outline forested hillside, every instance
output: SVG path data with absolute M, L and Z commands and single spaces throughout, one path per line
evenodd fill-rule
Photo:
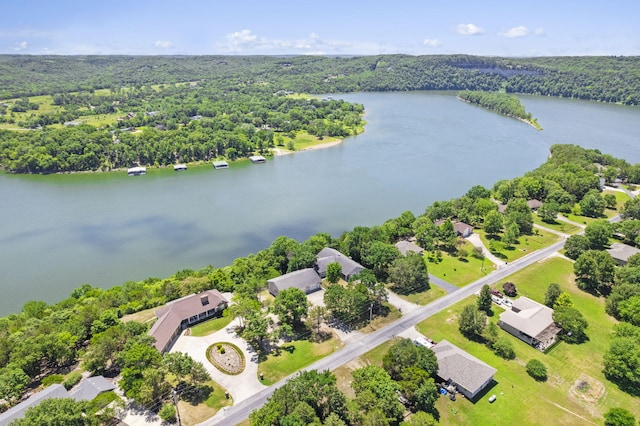
M 640 57 L 588 57 L 502 58 L 461 55 L 410 56 L 404 55 L 386 55 L 359 57 L 334 57 L 304 56 L 292 57 L 258 56 L 47 56 L 4 55 L 0 57 L 0 99 L 15 97 L 135 85 L 163 84 L 204 79 L 217 82 L 223 86 L 250 87 L 255 84 L 268 85 L 275 90 L 281 89 L 309 93 L 402 90 L 498 90 L 503 87 L 507 92 L 559 96 L 636 105 L 640 102 Z

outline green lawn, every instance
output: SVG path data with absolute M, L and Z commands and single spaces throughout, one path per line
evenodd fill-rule
M 522 257 L 532 252 L 552 244 L 560 239 L 560 236 L 542 230 L 534 229 L 534 235 L 524 235 L 518 238 L 518 242 L 511 248 L 506 248 L 498 236 L 493 240 L 496 251 L 492 253 L 505 261 L 510 262 Z M 485 247 L 490 248 L 490 241 L 484 230 L 476 230 L 482 240 Z
M 303 340 L 295 341 L 283 344 L 279 353 L 270 354 L 267 358 L 259 363 L 258 368 L 258 375 L 263 374 L 264 376 L 262 383 L 268 386 L 273 384 L 285 377 L 317 361 L 339 349 L 342 345 L 337 339 L 332 338 L 328 340 L 320 343 L 314 343 L 307 340 Z
M 434 284 L 430 284 L 430 289 L 420 292 L 412 293 L 407 295 L 397 294 L 397 296 L 412 303 L 415 303 L 419 305 L 423 306 L 441 297 L 445 296 L 447 292 Z
M 557 220 L 553 223 L 549 223 L 542 221 L 538 215 L 534 214 L 533 216 L 533 220 L 535 224 L 563 233 L 568 234 L 574 234 L 580 232 L 582 228 L 563 221 Z
M 604 194 L 613 194 L 616 198 L 617 203 L 616 205 L 616 209 L 611 211 L 617 212 L 614 215 L 623 207 L 626 202 L 630 200 L 630 197 L 625 193 L 620 191 L 606 190 L 601 193 Z
M 466 285 L 486 275 L 494 270 L 495 266 L 491 261 L 485 259 L 484 261 L 476 258 L 470 255 L 462 258 L 453 256 L 443 251 L 441 258 L 437 259 L 433 253 L 429 253 L 425 257 L 428 272 L 456 286 L 461 287 Z M 467 241 L 465 241 L 465 248 L 470 253 L 473 246 Z
M 234 403 L 232 399 L 227 399 L 225 393 L 226 390 L 216 383 L 210 380 L 206 385 L 212 387 L 213 391 L 207 400 L 197 405 L 193 405 L 186 401 L 180 400 L 178 404 L 182 424 L 187 425 L 194 425 L 200 423 L 213 416 L 221 409 L 226 406 L 230 406 Z
M 511 338 L 518 359 L 509 361 L 500 358 L 482 344 L 469 341 L 458 332 L 457 317 L 466 304 L 475 303 L 475 296 L 465 300 L 419 324 L 417 330 L 437 341 L 447 339 L 498 370 L 495 376 L 497 384 L 475 404 L 463 399 L 454 402 L 442 397 L 437 404 L 442 424 L 601 424 L 602 414 L 612 407 L 621 406 L 633 411 L 636 417 L 640 417 L 640 400 L 623 393 L 602 374 L 602 355 L 607 347 L 612 327 L 615 321 L 604 312 L 604 300 L 583 292 L 575 286 L 572 273 L 572 263 L 560 258 L 551 258 L 517 273 L 504 280 L 514 282 L 520 294 L 542 302 L 548 283 L 557 282 L 563 290 L 571 294 L 575 307 L 582 312 L 589 323 L 587 331 L 590 340 L 580 345 L 559 344 L 547 353 L 543 354 L 516 338 Z M 532 357 L 540 360 L 548 367 L 549 381 L 539 384 L 527 375 L 524 366 Z M 583 373 L 588 377 L 594 391 L 600 386 L 604 386 L 593 400 L 588 401 L 589 391 L 582 393 L 572 388 L 575 382 L 584 378 Z M 490 320 L 497 322 L 501 309 L 494 306 L 494 315 Z M 494 394 L 499 398 L 494 404 L 488 404 L 487 397 Z M 502 289 L 502 281 L 494 286 Z
M 196 325 L 191 328 L 191 336 L 201 337 L 213 333 L 222 329 L 228 325 L 233 319 L 231 316 L 222 316 L 222 317 L 209 320 Z

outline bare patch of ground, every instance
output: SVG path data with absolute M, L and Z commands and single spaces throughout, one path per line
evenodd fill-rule
M 599 400 L 604 394 L 605 388 L 603 383 L 583 373 L 582 373 L 578 379 L 574 382 L 569 391 L 569 395 L 584 405 L 588 409 L 590 413 L 597 417 L 598 411 L 596 410 L 596 406 Z

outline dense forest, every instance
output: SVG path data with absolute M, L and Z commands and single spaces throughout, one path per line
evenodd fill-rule
M 296 138 L 310 136 L 319 140 L 325 137 L 340 138 L 358 133 L 362 127 L 363 106 L 330 99 L 306 98 L 294 95 L 362 91 L 462 90 L 466 93 L 498 92 L 549 95 L 636 105 L 640 102 L 640 59 L 633 57 L 592 57 L 507 59 L 460 55 L 424 56 L 389 55 L 347 58 L 252 56 L 179 56 L 175 57 L 121 56 L 51 56 L 1 55 L 0 63 L 0 168 L 17 173 L 45 173 L 108 170 L 139 165 L 158 166 L 220 158 L 232 160 L 257 153 L 268 154 L 276 145 L 295 149 Z M 512 101 L 517 98 L 501 95 L 482 95 L 483 104 L 491 103 L 491 108 L 525 119 L 531 118 Z
M 498 92 L 467 91 L 458 92 L 458 98 L 464 101 L 482 106 L 493 111 L 524 121 L 531 124 L 539 130 L 542 130 L 536 119 L 532 117 L 531 113 L 528 113 L 518 98 L 514 95 Z

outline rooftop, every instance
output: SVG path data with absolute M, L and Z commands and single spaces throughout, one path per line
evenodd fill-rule
M 69 393 L 69 396 L 77 401 L 88 401 L 92 400 L 101 393 L 116 389 L 115 385 L 107 380 L 102 376 L 95 376 L 84 379 L 73 391 Z
M 554 325 L 553 316 L 553 310 L 548 307 L 523 296 L 513 301 L 511 310 L 507 310 L 500 315 L 500 321 L 526 334 L 539 340 L 543 337 L 545 330 Z
M 432 348 L 438 361 L 438 376 L 445 380 L 451 379 L 472 393 L 474 393 L 484 384 L 493 377 L 497 370 L 454 345 L 446 340 L 442 340 Z
M 307 287 L 320 284 L 321 280 L 315 269 L 311 268 L 304 269 L 285 274 L 275 278 L 268 280 L 269 283 L 273 283 L 277 287 L 278 291 L 294 287 L 304 291 Z
M 18 404 L 0 415 L 0 426 L 7 426 L 17 419 L 23 418 L 25 413 L 28 408 L 39 405 L 43 400 L 53 398 L 68 398 L 69 395 L 63 385 L 59 384 L 54 384 L 41 391 L 32 395 L 26 400 Z
M 318 271 L 321 275 L 326 271 L 328 264 L 338 262 L 341 266 L 343 276 L 349 276 L 359 272 L 365 268 L 357 262 L 334 249 L 326 247 L 318 253 L 317 258 Z
M 630 246 L 626 244 L 618 243 L 613 243 L 607 251 L 614 259 L 625 262 L 625 264 L 632 255 L 640 253 L 640 249 Z
M 407 252 L 411 251 L 419 254 L 423 252 L 425 250 L 424 249 L 417 245 L 411 242 L 404 240 L 402 240 L 395 243 L 395 246 L 401 254 L 406 256 Z

